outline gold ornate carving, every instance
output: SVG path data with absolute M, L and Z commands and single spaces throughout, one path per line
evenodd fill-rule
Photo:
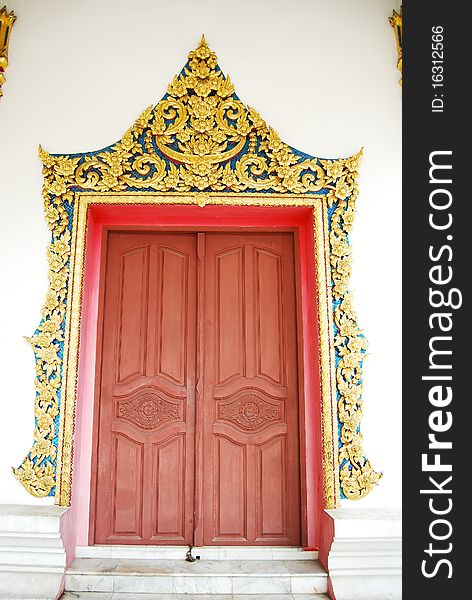
M 335 372 L 333 305 L 331 290 L 331 273 L 327 209 L 327 202 L 319 202 L 313 206 L 313 219 L 314 241 L 317 277 L 319 335 L 321 374 L 323 460 L 323 472 L 325 496 L 325 508 L 338 508 L 340 501 L 340 485 L 338 465 L 338 439 L 337 394 Z
M 0 98 L 2 95 L 2 87 L 6 81 L 4 73 L 8 65 L 8 49 L 11 30 L 16 19 L 16 16 L 12 10 L 9 14 L 5 5 L 0 11 Z
M 277 133 L 265 123 L 255 110 L 246 106 L 236 97 L 229 77 L 225 77 L 217 67 L 215 54 L 209 50 L 203 37 L 196 51 L 189 53 L 189 62 L 180 75 L 174 78 L 164 99 L 155 106 L 146 109 L 118 143 L 104 151 L 74 158 L 67 156 L 49 156 L 40 151 L 45 167 L 45 193 L 64 197 L 72 187 L 100 192 L 123 191 L 128 189 L 167 192 L 198 190 L 242 192 L 248 190 L 304 194 L 317 192 L 324 188 L 333 174 L 327 175 L 316 158 L 301 160 L 289 146 L 283 143 Z
M 397 67 L 402 75 L 402 6 L 399 13 L 393 10 L 392 14 L 389 18 L 389 24 L 393 27 L 394 31 L 396 45 L 398 58 L 397 63 Z M 402 76 L 399 81 L 399 84 L 402 85 Z
M 147 108 L 119 142 L 101 151 L 75 155 L 51 155 L 40 148 L 39 154 L 43 164 L 45 215 L 52 232 L 52 239 L 48 255 L 50 268 L 49 290 L 40 327 L 31 339 L 37 362 L 36 428 L 34 445 L 15 475 L 31 493 L 40 496 L 54 494 L 58 505 L 69 505 L 72 467 L 72 455 L 87 210 L 92 203 L 270 206 L 313 206 L 316 260 L 318 285 L 322 383 L 323 446 L 326 508 L 333 508 L 339 503 L 340 487 L 347 498 L 358 498 L 366 495 L 379 478 L 363 455 L 359 430 L 361 411 L 361 370 L 365 342 L 356 324 L 347 287 L 351 269 L 348 236 L 352 224 L 357 193 L 356 179 L 361 153 L 347 159 L 325 160 L 307 156 L 282 142 L 276 132 L 264 122 L 257 112 L 240 102 L 229 79 L 220 71 L 214 55 L 203 38 L 183 70 L 172 82 L 165 97 L 154 107 Z M 341 440 L 338 454 L 337 432 L 338 415 L 341 426 Z
M 35 425 L 34 444 L 20 468 L 13 470 L 15 475 L 32 495 L 40 497 L 48 495 L 55 484 L 55 462 L 57 450 L 53 442 L 56 435 L 56 419 L 59 414 L 58 392 L 61 387 L 61 377 L 62 359 L 60 342 L 63 342 L 63 325 L 66 311 L 67 289 L 69 276 L 70 232 L 66 230 L 66 217 L 64 209 L 59 205 L 53 203 L 46 208 L 46 218 L 52 230 L 52 240 L 48 248 L 49 270 L 49 289 L 42 310 L 42 321 L 32 337 L 26 338 L 33 348 L 36 360 L 36 374 Z M 59 216 L 53 221 L 47 219 L 53 213 Z
M 348 289 L 351 270 L 351 249 L 347 239 L 352 228 L 358 191 L 356 179 L 360 158 L 360 154 L 345 161 L 345 171 L 338 181 L 337 205 L 331 220 L 330 245 L 330 261 L 332 269 L 332 293 L 335 304 L 334 314 L 335 332 L 334 344 L 339 359 L 336 370 L 336 380 L 339 397 L 338 404 L 338 418 L 341 425 L 339 455 L 341 488 L 346 497 L 353 500 L 365 497 L 382 476 L 374 471 L 370 463 L 364 456 L 362 448 L 362 437 L 359 429 L 362 416 L 362 361 L 368 344 L 356 321 L 356 316 L 352 306 L 352 297 Z

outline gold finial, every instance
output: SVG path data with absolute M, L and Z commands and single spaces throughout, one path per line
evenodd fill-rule
M 195 50 L 191 51 L 188 56 L 189 60 L 196 59 L 206 62 L 211 69 L 215 67 L 217 63 L 217 59 L 216 54 L 212 52 L 205 38 L 204 34 L 202 34 L 201 38 Z
M 397 58 L 397 67 L 401 74 L 402 72 L 402 6 L 399 13 L 393 10 L 392 14 L 389 18 L 389 23 L 393 27 L 396 43 L 398 60 Z M 400 78 L 399 84 L 402 85 L 402 78 Z
M 8 65 L 8 47 L 11 30 L 14 23 L 16 21 L 16 17 L 13 11 L 8 14 L 6 6 L 4 6 L 0 11 L 0 97 L 2 96 L 2 92 L 1 88 L 5 81 L 4 71 Z

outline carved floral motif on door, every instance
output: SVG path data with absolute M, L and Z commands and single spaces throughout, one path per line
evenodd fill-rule
M 179 403 L 166 400 L 154 393 L 148 392 L 140 396 L 129 400 L 119 399 L 117 403 L 117 418 L 129 421 L 144 429 L 153 429 L 168 421 L 178 421 L 180 417 Z
M 227 403 L 219 405 L 219 419 L 227 421 L 246 430 L 255 430 L 263 427 L 272 422 L 280 420 L 280 415 L 281 411 L 279 405 L 270 403 L 254 394 L 248 394 Z

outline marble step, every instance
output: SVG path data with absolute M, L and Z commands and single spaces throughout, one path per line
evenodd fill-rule
M 61 600 L 269 600 L 308 600 L 329 600 L 329 596 L 325 594 L 281 594 L 269 595 L 251 594 L 247 595 L 219 594 L 150 594 L 122 593 L 92 592 L 66 592 L 61 596 Z
M 66 572 L 65 590 L 69 592 L 94 592 L 150 594 L 188 594 L 198 595 L 204 594 L 243 595 L 262 594 L 273 599 L 278 595 L 327 593 L 327 575 L 317 560 L 308 561 L 286 560 L 227 560 L 221 561 L 201 560 L 190 563 L 183 560 L 158 560 L 77 558 Z
M 200 556 L 200 559 L 215 560 L 318 560 L 318 551 L 306 551 L 299 547 L 275 546 L 205 546 L 193 548 L 193 556 Z M 154 545 L 150 546 L 126 545 L 95 545 L 84 547 L 76 547 L 76 554 L 77 558 L 103 558 L 126 559 L 157 559 L 178 560 L 184 558 L 189 546 L 160 546 Z

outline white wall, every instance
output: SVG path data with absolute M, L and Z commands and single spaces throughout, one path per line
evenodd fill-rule
M 0 502 L 35 503 L 10 473 L 10 466 L 19 466 L 30 446 L 33 432 L 34 366 L 33 353 L 21 336 L 32 334 L 38 323 L 47 281 L 45 249 L 49 236 L 42 217 L 41 166 L 36 152 L 39 142 L 50 152 L 78 152 L 99 149 L 117 140 L 144 108 L 160 99 L 174 74 L 185 64 L 188 51 L 195 48 L 202 33 L 217 54 L 222 71 L 230 74 L 241 100 L 255 107 L 289 145 L 318 156 L 331 158 L 353 154 L 362 146 L 366 147 L 361 172 L 357 220 L 351 239 L 354 247 L 354 271 L 352 281 L 359 321 L 371 343 L 365 367 L 365 413 L 363 428 L 366 452 L 375 467 L 384 471 L 382 483 L 366 499 L 348 506 L 399 506 L 401 501 L 401 383 L 401 272 L 401 92 L 393 33 L 386 19 L 398 3 L 392 0 L 264 0 L 240 0 L 229 2 L 214 0 L 80 0 L 8 0 L 8 6 L 19 16 L 11 35 L 10 60 L 0 106 L 0 333 L 1 399 L 0 436 Z

